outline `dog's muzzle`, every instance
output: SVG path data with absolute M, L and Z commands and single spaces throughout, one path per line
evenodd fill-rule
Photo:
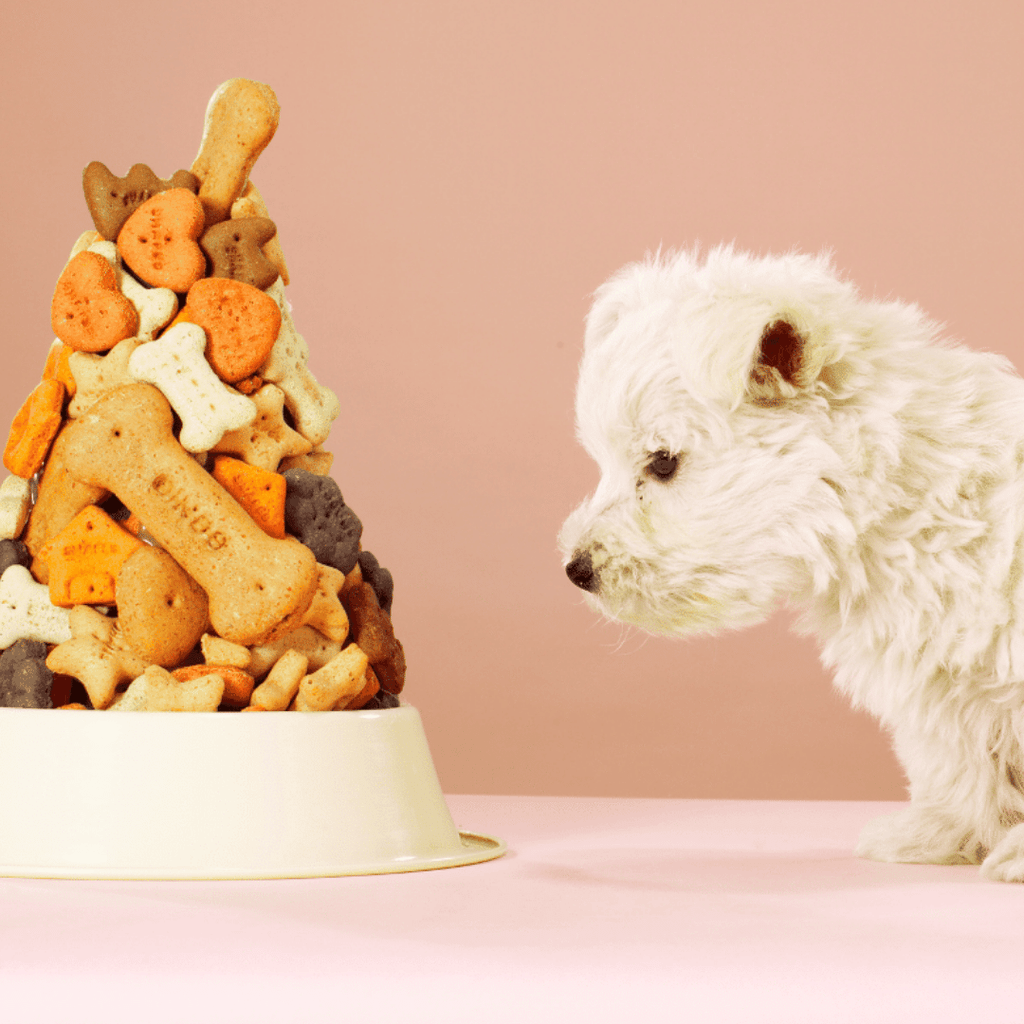
M 587 592 L 594 593 L 599 589 L 600 583 L 599 572 L 594 569 L 591 554 L 587 551 L 575 551 L 572 559 L 566 566 L 566 573 L 571 582 Z

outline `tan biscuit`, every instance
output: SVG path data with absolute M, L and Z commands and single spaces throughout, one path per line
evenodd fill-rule
M 318 584 L 317 591 L 307 611 L 302 618 L 302 624 L 311 626 L 330 640 L 343 644 L 349 634 L 349 619 L 338 595 L 346 577 L 341 571 L 326 565 L 318 564 Z
M 116 579 L 116 592 L 121 628 L 130 647 L 148 662 L 170 668 L 179 665 L 196 645 L 210 621 L 207 594 L 167 551 L 142 544 L 122 565 Z
M 191 170 L 200 180 L 199 196 L 204 208 L 207 227 L 227 218 L 232 204 L 242 192 L 252 167 L 260 154 L 272 139 L 279 123 L 280 107 L 272 88 L 262 83 L 239 78 L 226 81 L 214 93 L 207 108 L 200 150 Z
M 334 457 L 332 453 L 325 451 L 318 447 L 303 455 L 295 455 L 282 458 L 278 467 L 278 472 L 283 473 L 292 468 L 300 468 L 321 476 L 329 476 Z
M 285 394 L 285 403 L 295 422 L 297 431 L 314 446 L 321 444 L 328 436 L 331 424 L 340 412 L 340 404 L 335 392 L 319 384 L 308 368 L 309 349 L 305 341 L 295 329 L 280 279 L 266 291 L 281 307 L 282 322 L 276 341 L 266 362 L 258 371 L 264 379 L 278 385 Z
M 74 351 L 69 357 L 68 363 L 70 371 L 76 382 L 76 393 L 68 407 L 68 417 L 76 418 L 89 409 L 101 395 L 115 387 L 135 382 L 128 369 L 130 357 L 141 343 L 137 338 L 129 338 L 121 341 L 105 354 L 101 355 Z
M 228 708 L 240 709 L 248 704 L 254 688 L 254 679 L 250 674 L 236 667 L 225 665 L 206 664 L 185 666 L 173 670 L 172 674 L 174 678 L 182 682 L 186 682 L 194 678 L 215 673 L 223 680 L 224 686 L 221 703 Z
M 306 712 L 331 710 L 340 703 L 345 704 L 360 694 L 366 684 L 365 672 L 368 665 L 366 654 L 355 644 L 350 644 L 322 668 L 310 675 L 305 676 L 301 682 L 294 703 L 294 710 Z
M 29 551 L 36 559 L 32 567 L 33 575 L 42 583 L 48 582 L 48 567 L 38 557 L 40 550 L 54 537 L 87 505 L 101 503 L 110 493 L 105 489 L 83 483 L 67 472 L 64 457 L 67 429 L 66 425 L 58 434 L 52 446 L 38 486 L 37 497 L 29 516 L 28 524 L 22 539 Z
M 274 664 L 265 681 L 253 690 L 250 701 L 250 708 L 268 711 L 286 711 L 297 693 L 308 666 L 308 659 L 296 650 L 286 650 Z
M 220 704 L 224 690 L 224 679 L 218 674 L 205 674 L 186 681 L 178 681 L 161 666 L 151 666 L 138 678 L 131 683 L 122 698 L 109 710 L 145 712 L 215 712 Z
M 216 375 L 202 354 L 208 341 L 202 328 L 192 323 L 180 322 L 163 334 L 159 341 L 141 346 L 134 351 L 129 360 L 129 372 L 135 379 L 156 385 L 165 396 L 182 421 L 179 439 L 181 446 L 191 452 L 206 452 L 228 431 L 239 429 L 251 423 L 257 417 L 257 408 L 252 400 L 225 386 Z
M 285 400 L 283 392 L 273 384 L 265 384 L 251 397 L 258 411 L 255 419 L 246 427 L 225 433 L 210 451 L 236 455 L 249 465 L 272 472 L 276 471 L 281 460 L 289 455 L 304 453 L 310 449 L 310 442 L 288 426 L 283 415 Z
M 306 657 L 309 669 L 314 671 L 322 667 L 341 651 L 341 644 L 329 640 L 312 627 L 303 626 L 271 642 L 260 645 L 255 645 L 250 649 L 251 659 L 249 670 L 256 678 L 263 676 L 289 650 L 294 650 Z
M 6 477 L 0 487 L 0 539 L 17 539 L 21 534 L 26 524 L 31 506 L 31 481 L 13 474 Z
M 88 606 L 80 605 L 67 612 L 71 637 L 52 650 L 46 660 L 47 667 L 55 672 L 73 676 L 81 681 L 87 692 L 94 709 L 104 709 L 112 702 L 118 684 L 142 675 L 149 663 L 130 650 L 117 621 Z
M 253 217 L 269 217 L 267 206 L 260 193 L 250 179 L 239 197 L 231 206 L 230 217 L 234 219 Z M 262 246 L 263 253 L 275 266 L 284 286 L 291 284 L 286 262 L 278 235 L 276 235 Z
M 200 641 L 203 658 L 207 665 L 219 665 L 237 668 L 244 671 L 248 670 L 251 660 L 250 649 L 205 632 Z
M 69 611 L 52 605 L 47 587 L 35 581 L 27 569 L 18 563 L 8 567 L 0 577 L 0 649 L 5 649 L 20 639 L 30 639 L 49 644 L 59 644 L 70 638 Z
M 343 697 L 335 706 L 333 710 L 361 710 L 381 689 L 379 682 L 371 666 L 367 665 L 364 678 L 366 680 L 362 690 L 352 698 Z
M 221 637 L 250 646 L 293 630 L 310 604 L 318 583 L 315 556 L 293 537 L 278 541 L 264 533 L 234 500 L 174 439 L 171 406 L 156 387 L 137 383 L 112 390 L 68 427 L 64 458 L 68 472 L 84 482 L 109 489 L 146 524 L 146 528 L 208 594 L 212 628 Z

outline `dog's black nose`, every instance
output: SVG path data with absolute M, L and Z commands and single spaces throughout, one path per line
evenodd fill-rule
M 592 593 L 598 590 L 600 581 L 598 572 L 594 570 L 590 553 L 586 551 L 575 552 L 571 561 L 566 565 L 566 573 L 572 583 L 584 590 Z

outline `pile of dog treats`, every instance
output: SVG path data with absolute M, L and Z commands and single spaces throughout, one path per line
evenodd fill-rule
M 84 170 L 85 201 L 96 227 L 80 237 L 56 285 L 52 306 L 53 341 L 39 383 L 14 418 L 2 460 L 9 473 L 0 493 L 0 706 L 135 711 L 322 711 L 396 706 L 404 683 L 405 656 L 391 626 L 392 577 L 360 543 L 363 527 L 329 474 L 332 457 L 323 447 L 340 403 L 307 369 L 308 347 L 294 327 L 284 289 L 289 277 L 274 224 L 248 173 L 276 130 L 280 110 L 272 90 L 260 83 L 232 78 L 210 100 L 200 151 L 191 169 L 162 180 L 140 163 L 120 179 L 97 161 Z

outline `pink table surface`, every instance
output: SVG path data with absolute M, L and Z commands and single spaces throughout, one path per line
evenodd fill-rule
M 11 1022 L 277 1024 L 551 1021 L 846 1022 L 861 1024 L 1024 1019 L 1024 887 L 984 882 L 974 868 L 879 864 L 855 859 L 850 852 L 861 824 L 895 805 L 854 802 L 779 802 L 451 796 L 448 803 L 460 827 L 505 838 L 511 851 L 498 861 L 454 869 L 386 876 L 247 882 L 119 882 L 0 879 L 0 1017 Z

